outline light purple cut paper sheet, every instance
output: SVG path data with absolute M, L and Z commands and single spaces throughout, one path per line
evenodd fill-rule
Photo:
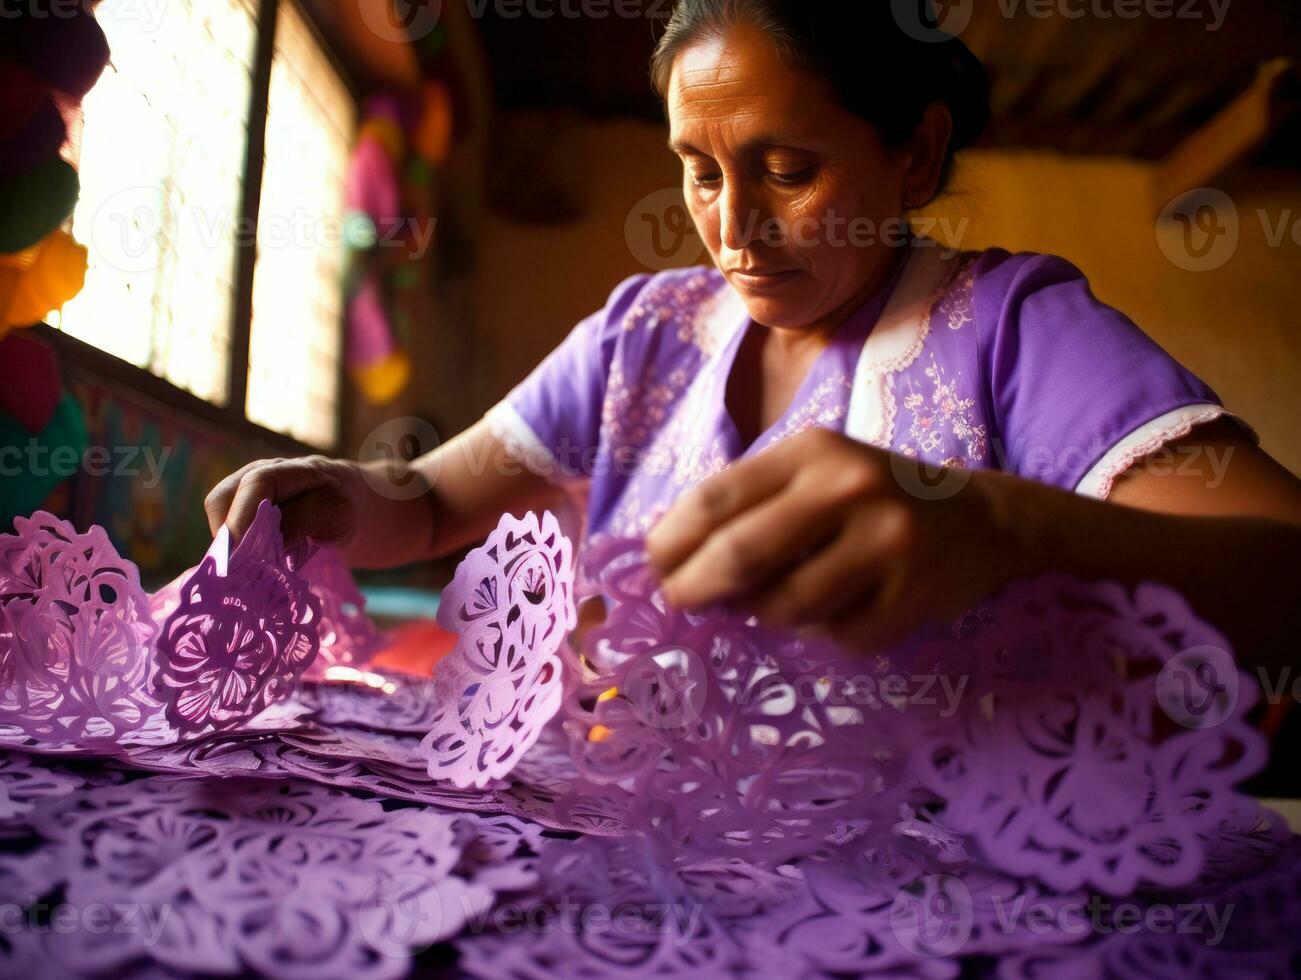
M 24 914 L 0 939 L 0 974 L 60 977 L 218 975 L 384 978 L 426 974 L 432 964 L 477 977 L 1181 976 L 1290 976 L 1301 952 L 1301 848 L 1281 820 L 1235 789 L 1264 763 L 1268 746 L 1246 720 L 1259 692 L 1234 663 L 1226 641 L 1168 588 L 1087 584 L 1056 575 L 1016 584 L 946 629 L 867 658 L 726 613 L 688 614 L 665 603 L 639 541 L 597 537 L 577 557 L 551 514 L 509 517 L 463 562 L 443 597 L 439 622 L 459 639 L 432 678 L 383 674 L 369 664 L 384 642 L 338 554 L 311 544 L 285 549 L 275 509 L 266 504 L 236 548 L 222 535 L 195 569 L 151 598 L 105 536 L 38 513 L 0 541 L 0 837 L 0 894 L 27 911 L 60 902 L 70 910 L 60 931 L 48 914 Z

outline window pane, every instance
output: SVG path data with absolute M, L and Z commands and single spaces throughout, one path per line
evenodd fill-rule
M 341 353 L 343 244 L 342 227 L 345 173 L 356 120 L 354 101 L 294 3 L 286 0 L 280 5 L 269 98 L 265 160 L 259 222 L 259 248 L 254 280 L 247 409 L 249 419 L 314 445 L 328 447 L 335 441 L 339 403 L 338 379 Z
M 71 334 L 149 370 L 204 398 L 222 405 L 227 401 L 231 310 L 236 242 L 256 28 L 253 0 L 170 0 L 165 4 L 141 4 L 136 0 L 104 0 L 96 10 L 112 50 L 112 64 L 84 101 L 84 124 L 80 144 L 81 195 L 73 219 L 73 234 L 90 249 L 90 264 L 84 290 L 52 322 Z

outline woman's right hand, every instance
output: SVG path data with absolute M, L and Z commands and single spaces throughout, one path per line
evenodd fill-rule
M 262 500 L 269 500 L 281 509 L 281 528 L 287 544 L 306 538 L 338 547 L 354 568 L 389 568 L 444 555 L 482 538 L 496 525 L 502 513 L 562 506 L 564 495 L 507 448 L 485 419 L 435 450 L 410 461 L 391 459 L 359 462 L 317 456 L 255 461 L 221 481 L 206 497 L 205 510 L 214 536 L 224 524 L 238 541 L 250 525 Z
M 250 525 L 262 500 L 268 500 L 281 509 L 281 530 L 288 545 L 310 536 L 313 540 L 346 548 L 356 537 L 360 526 L 363 500 L 367 490 L 359 463 L 316 456 L 299 458 L 262 460 L 250 463 L 218 483 L 205 498 L 205 511 L 214 537 L 224 524 L 237 542 Z

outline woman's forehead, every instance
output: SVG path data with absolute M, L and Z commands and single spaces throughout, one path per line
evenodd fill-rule
M 734 134 L 753 129 L 794 133 L 807 128 L 809 119 L 817 114 L 819 103 L 828 96 L 817 78 L 786 63 L 766 36 L 754 29 L 739 29 L 721 37 L 703 39 L 685 48 L 674 63 L 667 100 L 672 133 L 671 144 L 690 143 L 693 134 L 700 137 L 700 131 L 724 122 Z

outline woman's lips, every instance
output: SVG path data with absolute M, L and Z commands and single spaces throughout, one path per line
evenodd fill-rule
M 778 270 L 774 271 L 758 270 L 747 271 L 739 270 L 733 270 L 730 274 L 732 280 L 735 285 L 748 289 L 757 290 L 771 289 L 785 284 L 798 274 L 800 270 Z

